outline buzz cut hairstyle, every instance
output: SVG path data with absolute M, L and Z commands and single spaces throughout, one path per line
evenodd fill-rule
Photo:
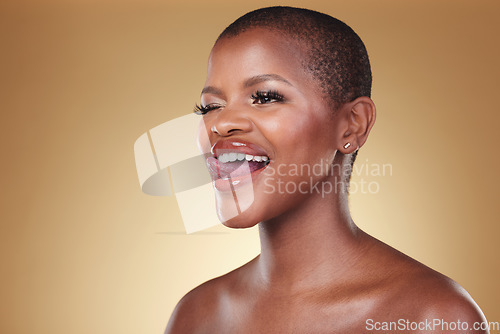
M 248 30 L 256 28 L 264 28 L 282 33 L 297 41 L 301 45 L 305 46 L 304 50 L 306 58 L 303 64 L 305 68 L 320 85 L 326 97 L 330 99 L 336 109 L 346 102 L 350 102 L 361 96 L 371 96 L 372 76 L 368 55 L 364 44 L 357 34 L 345 23 L 331 16 L 313 10 L 283 6 L 276 6 L 254 10 L 240 17 L 226 28 L 219 36 L 217 41 L 226 38 L 234 37 Z
M 372 76 L 369 58 L 364 44 L 358 35 L 345 23 L 329 15 L 307 9 L 284 6 L 275 6 L 254 10 L 240 17 L 226 28 L 219 36 L 216 43 L 220 40 L 237 36 L 245 31 L 257 28 L 263 28 L 282 33 L 304 46 L 305 58 L 302 65 L 319 85 L 326 99 L 333 104 L 333 112 L 344 104 L 362 96 L 371 97 Z M 350 163 L 351 169 L 358 151 L 352 154 Z M 349 182 L 351 172 L 348 175 L 346 182 Z

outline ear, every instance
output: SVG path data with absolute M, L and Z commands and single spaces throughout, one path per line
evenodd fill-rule
M 348 154 L 352 153 L 364 145 L 367 139 L 371 129 L 375 123 L 376 115 L 376 107 L 372 100 L 368 97 L 362 96 L 351 102 L 345 104 L 342 109 L 344 124 L 343 129 L 340 134 L 341 136 L 340 140 L 341 146 L 339 149 L 343 154 Z

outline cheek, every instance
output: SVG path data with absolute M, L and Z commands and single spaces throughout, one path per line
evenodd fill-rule
M 276 119 L 272 122 L 273 126 L 269 126 L 270 122 L 263 124 L 266 128 L 264 132 L 269 135 L 269 139 L 276 150 L 277 158 L 284 163 L 288 158 L 305 163 L 311 162 L 329 157 L 335 150 L 336 146 L 335 139 L 335 129 L 332 120 L 320 114 L 309 111 L 296 111 L 293 116 L 281 117 Z
M 271 169 L 266 174 L 266 184 L 261 188 L 268 189 L 274 189 L 273 194 L 265 194 L 266 202 L 273 203 L 273 207 L 268 209 L 283 210 L 297 204 L 305 196 L 311 195 L 310 186 L 325 180 L 331 176 L 331 166 L 336 154 L 336 146 L 334 138 L 335 132 L 333 121 L 317 113 L 306 112 L 291 117 L 282 118 L 279 122 L 280 126 L 274 129 L 265 128 L 276 151 L 276 156 Z M 258 190 L 257 195 L 263 195 Z

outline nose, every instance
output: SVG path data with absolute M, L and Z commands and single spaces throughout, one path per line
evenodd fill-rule
M 252 126 L 252 122 L 248 118 L 244 117 L 243 113 L 239 111 L 234 109 L 230 109 L 226 107 L 222 110 L 218 112 L 213 123 L 210 128 L 212 133 L 218 134 L 220 136 L 225 137 L 230 136 L 237 133 L 247 132 L 251 130 Z

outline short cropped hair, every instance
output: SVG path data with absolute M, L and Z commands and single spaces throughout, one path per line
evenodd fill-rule
M 275 6 L 255 10 L 240 17 L 225 29 L 219 36 L 217 41 L 226 38 L 234 37 L 248 30 L 256 28 L 264 28 L 284 33 L 305 46 L 306 59 L 304 59 L 303 66 L 319 84 L 325 96 L 333 105 L 334 112 L 345 103 L 352 101 L 361 96 L 371 97 L 372 77 L 371 68 L 367 52 L 364 44 L 358 35 L 345 23 L 331 16 L 312 10 L 283 6 Z M 350 164 L 351 171 L 358 151 L 356 151 L 351 155 Z M 349 183 L 350 171 L 345 179 Z
M 366 48 L 357 34 L 345 23 L 326 14 L 306 9 L 282 6 L 274 6 L 255 10 L 244 15 L 236 20 L 221 33 L 217 40 L 236 36 L 245 31 L 255 28 L 265 28 L 284 33 L 305 46 L 306 59 L 304 59 L 304 67 L 320 85 L 325 95 L 334 105 L 335 109 L 361 96 L 371 96 L 372 77 L 370 64 Z

